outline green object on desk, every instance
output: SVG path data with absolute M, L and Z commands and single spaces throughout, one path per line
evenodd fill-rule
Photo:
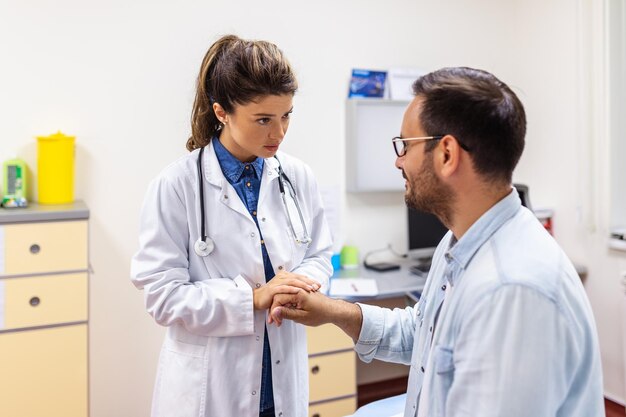
M 357 268 L 359 265 L 358 252 L 358 248 L 355 246 L 345 246 L 341 249 L 340 256 L 340 263 L 342 268 L 348 269 Z

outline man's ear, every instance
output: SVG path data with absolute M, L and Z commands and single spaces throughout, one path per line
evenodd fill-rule
M 462 149 L 454 136 L 450 135 L 446 135 L 439 141 L 439 145 L 435 148 L 436 156 L 435 165 L 442 176 L 449 177 L 455 174 L 459 168 Z M 437 162 L 440 165 L 437 167 Z
M 222 124 L 226 124 L 228 121 L 228 115 L 223 108 L 219 103 L 215 102 L 214 104 L 213 102 L 213 109 L 218 119 Z

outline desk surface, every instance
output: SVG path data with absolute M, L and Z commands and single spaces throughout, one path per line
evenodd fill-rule
M 352 301 L 392 298 L 412 293 L 421 293 L 424 287 L 426 280 L 426 274 L 419 276 L 414 274 L 409 271 L 408 267 L 416 263 L 416 260 L 404 260 L 399 262 L 401 266 L 400 270 L 381 272 L 367 269 L 362 266 L 352 269 L 342 269 L 335 272 L 331 279 L 354 278 L 362 278 L 375 279 L 378 290 L 378 295 L 371 297 L 346 297 L 345 299 Z

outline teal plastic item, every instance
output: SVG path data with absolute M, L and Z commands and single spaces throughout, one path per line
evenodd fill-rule
M 26 165 L 24 161 L 18 158 L 14 158 L 3 162 L 3 187 L 4 195 L 2 201 L 2 206 L 8 208 L 26 207 L 28 205 L 26 197 L 27 191 L 26 169 Z

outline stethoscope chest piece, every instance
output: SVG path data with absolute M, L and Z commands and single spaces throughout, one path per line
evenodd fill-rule
M 205 257 L 212 253 L 215 247 L 215 245 L 213 241 L 209 238 L 207 238 L 206 241 L 199 239 L 195 242 L 194 246 L 194 250 L 197 255 L 201 257 Z

